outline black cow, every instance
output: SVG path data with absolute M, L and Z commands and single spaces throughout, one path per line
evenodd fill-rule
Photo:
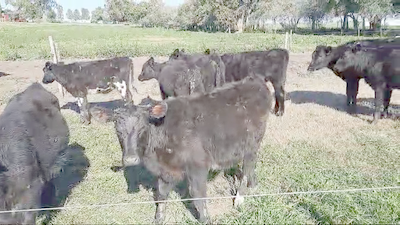
M 176 48 L 169 58 L 169 61 L 178 59 L 183 60 L 191 64 L 193 64 L 201 68 L 210 65 L 208 64 L 212 64 L 215 69 L 214 76 L 214 87 L 220 87 L 224 85 L 226 81 L 225 74 L 226 68 L 224 62 L 223 62 L 221 57 L 217 54 L 208 52 L 208 54 L 186 54 L 184 49 L 180 50 Z
M 160 102 L 147 98 L 140 105 L 134 106 L 119 115 L 116 124 L 116 129 L 119 134 L 121 146 L 124 152 L 122 162 L 124 167 L 136 165 L 142 162 L 147 169 L 159 178 L 156 200 L 166 200 L 174 185 L 185 177 L 188 179 L 190 195 L 195 198 L 206 197 L 206 189 L 207 175 L 210 169 L 228 169 L 243 162 L 242 174 L 235 200 L 235 207 L 244 201 L 240 194 L 246 194 L 246 187 L 254 187 L 257 183 L 255 169 L 258 149 L 265 132 L 267 120 L 272 103 L 272 95 L 263 81 L 257 77 L 249 76 L 241 81 L 230 83 L 205 94 L 196 94 L 167 99 Z M 204 200 L 198 200 L 194 203 L 199 213 L 199 221 L 204 222 L 209 220 Z M 156 223 L 164 221 L 165 203 L 157 203 L 155 217 Z
M 365 81 L 375 90 L 375 110 L 373 123 L 376 123 L 381 116 L 382 106 L 384 115 L 386 117 L 388 113 L 388 108 L 393 89 L 400 89 L 400 42 L 399 44 L 389 45 L 384 45 L 364 47 L 360 45 L 356 45 L 351 48 L 346 50 L 341 58 L 336 63 L 334 67 L 336 70 L 343 71 L 354 70 L 359 73 L 363 73 Z
M 88 103 L 87 99 L 88 89 L 96 89 L 105 92 L 112 86 L 117 88 L 120 92 L 123 99 L 127 102 L 131 102 L 134 88 L 133 85 L 133 63 L 129 57 L 118 57 L 110 59 L 81 62 L 77 62 L 69 64 L 60 63 L 56 64 L 47 61 L 44 68 L 43 67 L 44 75 L 42 82 L 45 84 L 51 83 L 55 81 L 59 82 L 72 96 L 76 97 L 81 111 L 81 121 L 85 124 L 90 124 L 91 118 L 88 108 Z
M 55 190 L 51 180 L 56 172 L 55 164 L 60 157 L 62 151 L 65 150 L 69 142 L 69 130 L 65 120 L 60 112 L 59 100 L 51 93 L 47 91 L 38 83 L 34 83 L 24 91 L 12 97 L 0 117 L 0 211 L 18 210 L 25 209 L 33 209 L 41 207 L 41 195 L 44 188 L 47 190 Z M 35 224 L 36 216 L 36 212 L 24 212 L 20 213 L 0 213 L 0 224 Z
M 343 68 L 335 66 L 338 60 L 342 58 L 345 52 L 357 45 L 366 47 L 389 46 L 396 45 L 400 44 L 400 39 L 372 39 L 370 40 L 354 41 L 343 44 L 336 47 L 326 46 L 321 45 L 317 46 L 312 55 L 312 59 L 307 70 L 311 72 L 327 67 L 333 71 L 335 75 L 346 81 L 347 85 L 346 90 L 347 99 L 348 113 L 356 113 L 357 93 L 358 95 L 359 81 L 360 79 L 364 78 L 364 71 L 358 70 L 356 68 L 356 63 L 352 66 L 347 66 L 345 71 Z
M 273 49 L 266 51 L 255 51 L 236 53 L 229 53 L 221 55 L 221 58 L 225 65 L 225 78 L 226 82 L 238 81 L 244 78 L 249 74 L 254 74 L 260 76 L 265 82 L 270 81 L 275 89 L 275 96 L 276 102 L 274 112 L 276 116 L 283 116 L 284 112 L 285 92 L 284 85 L 285 87 L 287 67 L 289 60 L 289 52 L 284 49 Z M 204 53 L 210 53 L 209 48 Z
M 142 68 L 142 71 L 138 78 L 139 81 L 144 81 L 156 78 L 160 87 L 160 91 L 163 99 L 174 96 L 189 95 L 193 93 L 203 93 L 212 91 L 217 85 L 221 85 L 221 82 L 217 83 L 218 79 L 217 79 L 219 72 L 218 66 L 210 60 L 206 60 L 194 62 L 179 59 L 160 63 L 155 62 L 153 56 L 147 61 L 145 62 Z

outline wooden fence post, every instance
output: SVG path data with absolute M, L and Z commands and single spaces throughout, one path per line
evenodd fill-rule
M 52 36 L 48 36 L 49 40 L 51 51 L 53 57 L 53 61 L 54 63 L 58 63 L 60 58 L 57 47 L 54 42 Z M 59 92 L 63 98 L 65 96 L 65 92 L 63 87 L 59 82 L 58 85 Z
M 289 36 L 287 31 L 285 37 L 285 43 L 284 48 L 287 49 L 288 49 L 288 40 Z

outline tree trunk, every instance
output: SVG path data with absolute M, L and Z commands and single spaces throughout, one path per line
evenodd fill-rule
M 314 16 L 311 17 L 312 23 L 312 27 L 311 28 L 313 32 L 316 28 L 316 22 L 314 18 Z

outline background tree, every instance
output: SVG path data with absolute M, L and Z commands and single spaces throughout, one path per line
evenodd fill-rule
M 57 20 L 62 21 L 64 20 L 64 16 L 63 7 L 60 5 L 59 5 L 56 7 L 57 11 Z
M 91 16 L 92 14 L 91 21 L 92 23 L 96 23 L 100 21 L 106 21 L 107 19 L 106 20 L 105 10 L 103 8 L 99 7 L 96 8 L 96 9 L 92 11 Z
M 72 20 L 74 20 L 74 15 L 72 10 L 70 9 L 68 9 L 66 13 L 66 15 L 67 19 Z
M 88 9 L 84 8 L 82 8 L 81 11 L 81 19 L 84 20 L 90 20 L 90 13 Z
M 17 9 L 21 14 L 22 17 L 26 19 L 41 19 L 45 13 L 46 13 L 54 7 L 58 5 L 55 0 L 5 0 L 5 5 L 10 5 Z
M 73 12 L 73 20 L 78 21 L 76 20 L 81 20 L 81 15 L 78 9 L 75 9 Z
M 132 7 L 136 4 L 134 4 L 133 0 L 106 0 L 105 9 L 111 21 L 116 22 L 124 22 L 128 21 L 131 17 Z
M 57 18 L 57 16 L 56 12 L 52 9 L 51 9 L 49 10 L 48 10 L 46 14 L 47 20 L 47 21 L 52 23 L 56 22 Z

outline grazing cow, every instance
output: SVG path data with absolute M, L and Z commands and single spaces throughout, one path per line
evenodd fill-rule
M 336 63 L 334 68 L 339 71 L 344 71 L 353 70 L 359 73 L 363 73 L 365 81 L 375 90 L 375 111 L 373 121 L 374 124 L 380 119 L 382 111 L 382 105 L 385 118 L 388 113 L 388 108 L 393 89 L 400 89 L 400 44 L 394 45 L 384 45 L 363 47 L 362 45 L 358 44 L 346 50 L 341 58 Z
M 50 182 L 56 172 L 56 163 L 60 158 L 60 153 L 68 147 L 69 139 L 69 130 L 65 120 L 61 113 L 58 99 L 51 93 L 47 91 L 38 83 L 34 83 L 24 91 L 12 97 L 0 117 L 0 211 L 18 210 L 40 208 L 42 189 L 54 190 L 54 185 Z M 35 224 L 36 216 L 36 212 L 24 212 L 20 213 L 0 213 L 0 224 Z
M 124 152 L 122 162 L 124 167 L 138 165 L 141 161 L 146 168 L 158 178 L 158 184 L 156 200 L 166 200 L 174 185 L 186 177 L 189 183 L 189 190 L 192 197 L 197 198 L 206 197 L 206 189 L 207 175 L 210 169 L 228 169 L 243 161 L 242 174 L 234 202 L 236 206 L 243 202 L 243 197 L 239 194 L 246 194 L 246 187 L 254 187 L 257 183 L 255 172 L 258 148 L 265 133 L 266 125 L 272 103 L 272 95 L 263 81 L 257 77 L 250 76 L 240 81 L 231 83 L 204 94 L 196 94 L 167 99 L 160 102 L 147 98 L 140 105 L 134 106 L 119 115 L 116 125 L 116 131 L 121 135 L 120 143 Z M 204 222 L 208 220 L 206 205 L 204 200 L 196 200 L 194 203 L 199 214 L 199 221 Z M 165 203 L 156 203 L 155 222 L 163 222 L 165 213 Z
M 179 59 L 189 62 L 201 68 L 210 64 L 214 65 L 215 70 L 214 79 L 214 87 L 219 87 L 225 84 L 226 80 L 225 78 L 225 74 L 226 68 L 224 63 L 221 58 L 218 54 L 208 52 L 208 54 L 186 54 L 184 49 L 180 50 L 176 48 L 169 58 L 169 61 Z
M 275 89 L 275 96 L 276 102 L 274 112 L 276 116 L 283 116 L 284 112 L 285 92 L 284 85 L 285 87 L 287 67 L 289 60 L 289 52 L 284 49 L 272 49 L 268 51 L 256 51 L 237 53 L 230 53 L 224 54 L 220 57 L 225 65 L 225 78 L 226 82 L 238 81 L 244 78 L 249 74 L 254 74 L 260 76 L 265 82 L 270 81 Z M 210 53 L 209 48 L 204 53 Z
M 315 71 L 326 67 L 332 70 L 334 73 L 336 75 L 345 81 L 347 85 L 346 89 L 348 113 L 356 113 L 356 109 L 357 97 L 359 85 L 359 80 L 364 77 L 364 72 L 355 68 L 356 65 L 351 66 L 347 66 L 345 71 L 343 68 L 335 66 L 338 60 L 342 58 L 345 52 L 350 49 L 357 45 L 360 45 L 366 47 L 381 46 L 388 45 L 388 46 L 400 44 L 400 39 L 372 39 L 370 40 L 354 41 L 346 43 L 337 47 L 325 46 L 320 45 L 316 47 L 312 55 L 312 59 L 307 70 L 311 72 L 311 71 Z
M 104 92 L 112 86 L 117 88 L 120 92 L 122 97 L 126 102 L 132 102 L 133 80 L 133 63 L 129 57 L 118 57 L 110 59 L 82 62 L 77 62 L 69 64 L 60 63 L 56 64 L 47 61 L 44 68 L 43 67 L 44 75 L 42 82 L 45 84 L 51 83 L 55 80 L 61 84 L 72 96 L 76 97 L 81 111 L 81 121 L 85 124 L 90 124 L 91 118 L 89 111 L 89 107 L 87 99 L 88 89 L 96 89 L 99 91 Z
M 174 96 L 189 95 L 193 93 L 202 93 L 209 92 L 216 87 L 216 77 L 218 73 L 218 67 L 210 61 L 205 61 L 202 63 L 198 62 L 195 64 L 189 61 L 179 59 L 160 63 L 155 62 L 153 56 L 147 61 L 145 62 L 142 68 L 142 71 L 138 78 L 139 81 L 146 81 L 155 78 L 159 82 L 160 90 L 163 99 Z

